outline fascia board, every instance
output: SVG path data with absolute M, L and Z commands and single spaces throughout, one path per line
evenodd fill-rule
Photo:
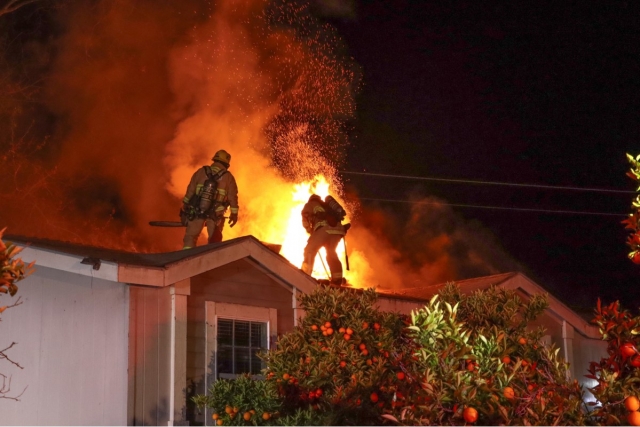
M 228 246 L 171 264 L 164 268 L 158 268 L 119 264 L 118 269 L 118 280 L 124 283 L 161 287 L 167 286 L 228 264 L 241 259 L 249 258 L 277 277 L 284 282 L 304 292 L 311 292 L 315 289 L 316 281 L 297 269 L 284 258 L 274 253 L 254 239 L 244 239 L 232 245 Z
M 99 270 L 94 270 L 92 265 L 85 264 L 81 264 L 83 256 L 72 255 L 51 250 L 26 246 L 18 255 L 26 264 L 35 261 L 35 268 L 41 266 L 77 274 L 101 279 L 114 282 L 118 282 L 118 264 L 111 262 L 101 261 Z
M 511 289 L 520 289 L 529 295 L 544 293 L 548 295 L 549 305 L 548 309 L 561 320 L 564 320 L 575 328 L 575 330 L 582 334 L 583 336 L 594 339 L 601 339 L 598 329 L 593 325 L 591 325 L 585 320 L 563 303 L 527 277 L 521 273 L 517 274 L 504 282 L 502 286 Z

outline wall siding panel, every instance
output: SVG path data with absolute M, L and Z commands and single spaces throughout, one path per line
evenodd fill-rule
M 166 425 L 169 419 L 169 405 L 171 381 L 170 376 L 170 366 L 171 298 L 168 287 L 162 288 L 155 288 L 131 287 L 131 301 L 130 314 L 132 325 L 131 331 L 135 331 L 135 346 L 132 350 L 133 355 L 131 359 L 136 362 L 130 368 L 133 372 L 134 384 L 133 401 L 130 405 L 133 409 L 133 418 L 129 423 L 136 425 Z
M 271 308 L 275 308 L 277 312 L 277 331 L 271 331 L 271 334 L 281 334 L 292 330 L 294 325 L 292 302 L 292 292 L 266 275 L 249 262 L 243 260 L 239 260 L 209 272 L 191 278 L 191 294 L 188 298 L 188 320 L 189 324 L 187 342 L 187 381 L 196 393 L 204 393 L 205 355 L 203 350 L 206 337 L 206 320 L 205 305 L 206 301 Z M 204 421 L 203 415 L 197 415 L 197 411 L 192 406 L 188 411 L 188 418 L 191 423 Z
M 7 353 L 25 368 L 20 369 L 5 363 L 2 372 L 12 376 L 12 390 L 18 393 L 28 385 L 19 402 L 0 398 L 0 425 L 126 425 L 127 377 L 128 290 L 125 285 L 87 276 L 78 275 L 36 265 L 36 272 L 21 284 L 19 294 L 25 303 L 2 314 L 1 344 L 19 343 Z

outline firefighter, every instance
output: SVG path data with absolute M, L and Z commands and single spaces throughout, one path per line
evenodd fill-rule
M 313 271 L 313 267 L 316 255 L 322 246 L 325 248 L 327 261 L 331 274 L 331 285 L 343 285 L 343 275 L 342 264 L 337 254 L 336 249 L 338 244 L 345 234 L 345 229 L 341 222 L 344 216 L 334 210 L 316 194 L 313 194 L 303 208 L 302 213 L 302 222 L 305 229 L 310 235 L 306 246 L 304 250 L 304 259 L 301 269 L 306 273 L 310 275 Z M 333 197 L 330 200 L 334 201 Z
M 224 225 L 224 216 L 226 209 L 230 206 L 229 226 L 232 227 L 237 223 L 239 207 L 238 202 L 238 188 L 234 177 L 229 171 L 231 155 L 226 150 L 219 150 L 214 155 L 211 166 L 203 166 L 194 173 L 187 188 L 180 214 L 181 220 L 186 227 L 183 243 L 183 249 L 188 249 L 196 246 L 197 239 L 201 232 L 204 225 L 206 225 L 208 234 L 208 243 L 214 243 L 222 241 L 222 232 Z

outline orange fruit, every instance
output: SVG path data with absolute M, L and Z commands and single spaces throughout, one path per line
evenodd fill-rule
M 366 349 L 366 345 L 364 343 L 360 343 L 362 344 L 359 344 L 359 348 L 360 350 L 364 350 Z
M 221 426 L 223 425 L 223 421 L 222 419 L 218 419 L 216 422 L 216 425 Z
M 515 395 L 513 388 L 509 387 L 505 387 L 503 390 L 503 396 L 507 399 L 512 400 L 510 399 L 514 399 Z
M 340 361 L 340 367 L 342 368 L 346 367 L 347 364 L 346 361 L 342 360 L 344 361 Z
M 233 407 L 233 412 L 236 413 L 240 410 L 239 409 L 238 407 Z
M 463 416 L 466 422 L 469 423 L 474 423 L 478 418 L 478 413 L 476 409 L 472 407 L 466 407 L 463 412 Z
M 640 426 L 640 412 L 634 411 L 628 413 L 627 419 L 630 425 L 633 426 Z
M 376 323 L 374 323 L 373 327 L 375 330 L 379 330 L 380 328 L 380 324 Z
M 333 313 L 332 317 L 334 318 L 338 318 L 340 316 L 336 313 Z
M 332 328 L 327 328 L 326 333 L 328 335 L 332 335 L 334 331 Z
M 284 381 L 289 380 L 290 376 L 288 373 L 284 373 L 286 374 L 283 374 L 283 379 L 286 380 Z
M 271 416 L 270 413 L 266 412 L 262 415 L 263 420 L 269 420 Z
M 324 328 L 328 328 L 332 327 L 332 326 L 331 322 L 327 321 L 328 322 L 325 322 L 324 326 L 326 327 Z
M 317 331 L 318 330 L 318 326 L 314 324 L 314 325 L 311 326 L 311 328 L 313 331 Z
M 404 380 L 405 376 L 406 375 L 402 372 L 398 372 L 397 375 L 396 374 L 398 380 Z
M 225 409 L 225 411 L 227 414 L 231 414 L 233 412 L 233 408 L 229 406 L 226 406 Z
M 625 406 L 628 411 L 637 411 L 640 407 L 640 402 L 636 396 L 630 396 L 626 398 L 624 402 Z
M 523 359 L 521 363 L 521 366 L 525 367 L 528 366 L 528 361 Z
M 475 367 L 475 364 L 472 362 L 468 363 L 467 363 L 466 367 L 467 371 L 474 371 Z
M 372 363 L 373 363 L 371 359 L 367 359 L 366 362 L 367 365 L 372 365 Z
M 255 410 L 253 409 L 252 408 L 249 412 L 253 415 L 255 414 Z
M 252 414 L 250 412 L 246 412 L 243 414 L 243 418 L 245 421 L 249 421 L 251 418 Z
M 361 351 L 361 354 L 364 356 L 368 355 L 368 351 L 369 350 L 365 349 Z
M 339 333 L 344 334 L 346 331 L 347 330 L 343 327 L 340 327 L 338 331 Z
M 351 335 L 353 335 L 353 330 L 351 328 L 347 327 L 346 330 L 346 334 Z
M 633 344 L 628 342 L 627 343 L 623 343 L 620 347 L 620 351 L 621 353 L 624 357 L 628 357 L 632 356 L 636 354 L 636 350 Z
M 213 415 L 212 413 L 212 418 L 213 420 L 217 420 L 219 418 L 219 414 L 215 413 Z
M 326 331 L 327 327 L 325 325 L 321 325 L 320 328 L 321 331 Z
M 347 334 L 343 334 L 345 335 L 343 336 L 345 340 L 350 340 L 351 336 L 350 334 L 346 333 Z
M 511 362 L 511 360 L 509 356 L 507 355 L 502 358 L 502 362 L 505 364 L 510 364 Z
M 376 403 L 379 399 L 378 395 L 376 394 L 378 393 L 373 392 L 370 396 L 370 400 L 374 403 Z
M 523 337 L 520 337 L 518 341 L 519 343 L 519 344 L 523 345 L 527 344 L 527 340 Z
M 362 329 L 367 329 L 369 326 L 368 322 L 363 322 L 362 327 L 364 328 Z

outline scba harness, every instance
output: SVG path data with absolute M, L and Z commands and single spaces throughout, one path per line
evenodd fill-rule
M 186 225 L 186 220 L 191 221 L 197 218 L 210 218 L 215 212 L 215 207 L 223 202 L 216 201 L 215 196 L 217 192 L 219 181 L 226 172 L 228 171 L 223 169 L 216 173 L 215 174 L 210 166 L 202 166 L 208 178 L 203 184 L 201 191 L 193 195 L 189 201 L 188 205 L 190 209 L 188 212 L 181 210 L 180 214 L 182 223 Z

